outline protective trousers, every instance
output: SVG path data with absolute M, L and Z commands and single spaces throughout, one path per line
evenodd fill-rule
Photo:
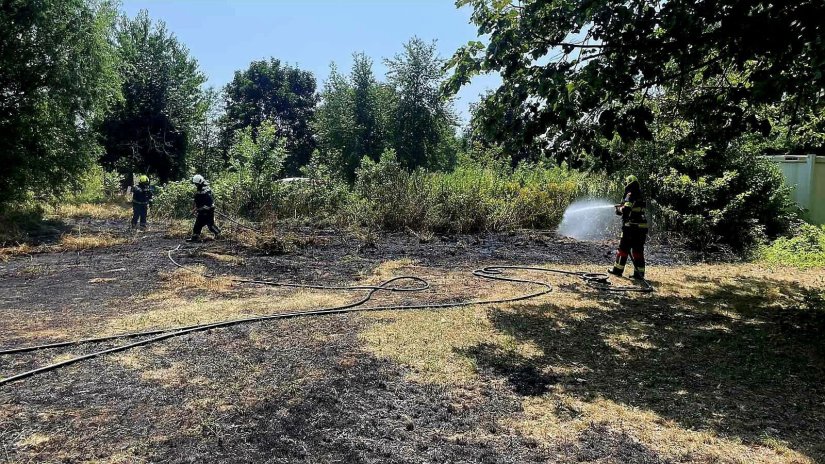
M 623 227 L 622 232 L 622 236 L 620 241 L 614 266 L 613 272 L 620 276 L 624 272 L 629 255 L 631 257 L 634 265 L 634 277 L 639 277 L 644 278 L 645 270 L 644 245 L 647 237 L 647 229 L 632 227 Z
M 204 226 L 208 227 L 208 228 L 216 237 L 220 235 L 220 229 L 215 225 L 214 220 L 214 210 L 210 210 L 206 211 L 198 211 L 195 222 L 193 230 L 193 238 L 199 237 L 202 230 Z
M 131 221 L 132 228 L 133 227 L 137 226 L 139 219 L 140 223 L 140 227 L 144 229 L 146 228 L 148 208 L 148 205 L 146 204 L 133 203 L 133 215 Z

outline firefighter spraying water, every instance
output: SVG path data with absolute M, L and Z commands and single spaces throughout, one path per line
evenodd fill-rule
M 649 226 L 646 216 L 646 203 L 639 180 L 633 175 L 628 175 L 625 180 L 625 189 L 622 203 L 615 205 L 616 214 L 622 217 L 622 234 L 614 266 L 608 273 L 618 276 L 622 276 L 629 256 L 631 257 L 634 267 L 633 279 L 645 280 L 645 269 L 644 246 L 647 238 Z
M 618 231 L 613 213 L 614 203 L 604 199 L 589 199 L 574 202 L 566 209 L 558 229 L 559 234 L 579 240 L 603 240 L 615 235 Z
M 644 246 L 647 238 L 649 226 L 646 216 L 646 202 L 639 182 L 635 175 L 626 176 L 624 195 L 621 204 L 615 204 L 603 199 L 582 200 L 575 202 L 568 207 L 558 228 L 559 234 L 580 240 L 602 240 L 613 236 L 618 232 L 614 214 L 621 217 L 621 237 L 614 266 L 609 273 L 618 276 L 622 276 L 629 258 L 631 258 L 634 268 L 633 278 L 644 280 L 645 268 Z

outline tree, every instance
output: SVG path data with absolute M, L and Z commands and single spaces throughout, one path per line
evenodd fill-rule
M 73 185 L 73 179 L 87 168 L 99 150 L 93 129 L 108 105 L 118 96 L 115 52 L 109 40 L 117 13 L 110 3 L 78 0 L 34 0 L 25 2 L 4 2 L 0 12 L 0 126 L 0 186 L 0 204 L 19 200 L 29 192 L 56 194 Z
M 593 151 L 597 135 L 629 141 L 652 138 L 650 127 L 654 117 L 648 98 L 667 91 L 681 97 L 676 111 L 695 128 L 682 141 L 693 147 L 711 144 L 713 152 L 721 153 L 730 142 L 746 132 L 764 130 L 765 122 L 759 116 L 761 106 L 776 105 L 791 116 L 791 127 L 799 123 L 799 116 L 812 109 L 821 111 L 825 97 L 825 77 L 821 65 L 825 60 L 825 34 L 818 18 L 825 16 L 825 4 L 820 0 L 803 0 L 779 3 L 767 0 L 702 0 L 637 1 L 599 0 L 562 3 L 530 0 L 514 3 L 491 0 L 459 0 L 458 5 L 472 5 L 472 19 L 487 42 L 474 41 L 459 49 L 450 62 L 453 73 L 446 89 L 453 93 L 477 73 L 496 71 L 502 74 L 503 84 L 485 101 L 484 127 L 494 139 L 516 146 L 536 142 L 566 157 L 574 157 L 579 150 Z
M 353 106 L 353 89 L 350 83 L 337 69 L 333 63 L 320 98 L 320 102 L 314 126 L 318 139 L 318 145 L 321 155 L 322 161 L 344 177 L 351 181 L 360 159 L 355 151 L 355 138 Z
M 386 139 L 388 132 L 387 126 L 394 98 L 394 91 L 376 80 L 372 71 L 372 61 L 363 54 L 356 53 L 352 70 L 348 78 L 340 74 L 333 64 L 329 77 L 325 83 L 315 125 L 319 146 L 325 162 L 331 166 L 350 182 L 355 179 L 355 172 L 364 156 L 377 161 L 385 145 L 390 142 Z
M 196 112 L 201 118 L 193 125 L 193 138 L 187 162 L 192 172 L 203 174 L 209 178 L 218 173 L 225 166 L 226 161 L 221 150 L 219 121 L 223 114 L 222 96 L 220 92 L 211 87 L 204 91 L 200 109 Z
M 372 70 L 372 60 L 363 53 L 355 53 L 353 57 L 353 67 L 351 72 L 354 131 L 354 151 L 358 156 L 359 161 L 364 155 L 377 161 L 384 149 L 386 129 L 386 112 L 382 113 L 382 109 L 386 108 L 387 104 L 382 104 L 382 97 L 386 98 L 388 94 L 382 90 L 380 85 L 376 80 Z
M 234 78 L 224 89 L 224 97 L 226 105 L 226 113 L 222 122 L 222 137 L 225 148 L 229 147 L 236 132 L 241 129 L 251 127 L 255 136 L 258 128 L 266 121 L 272 122 L 276 128 L 276 137 L 286 139 L 286 148 L 290 155 L 287 161 L 287 171 L 292 174 L 298 173 L 301 166 L 307 164 L 315 147 L 311 126 L 318 97 L 316 93 L 316 80 L 311 72 L 284 64 L 273 58 L 268 61 L 253 61 L 245 71 L 236 71 Z
M 122 17 L 117 36 L 123 99 L 106 118 L 101 128 L 106 153 L 102 160 L 105 164 L 116 167 L 121 173 L 146 172 L 157 174 L 162 182 L 181 177 L 186 171 L 185 161 L 195 124 L 200 118 L 203 110 L 201 85 L 206 81 L 205 76 L 199 71 L 197 62 L 162 22 L 153 23 L 144 9 L 133 19 Z
M 455 124 L 450 99 L 444 98 L 440 89 L 445 80 L 444 61 L 439 57 L 434 43 L 429 44 L 416 37 L 404 44 L 404 52 L 386 61 L 388 82 L 398 97 L 393 110 L 391 141 L 399 160 L 408 169 L 419 167 L 441 168 L 448 167 L 454 161 L 455 153 L 453 128 Z

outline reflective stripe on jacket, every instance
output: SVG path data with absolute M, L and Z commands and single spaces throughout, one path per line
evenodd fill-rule
M 139 185 L 132 187 L 132 203 L 139 205 L 147 205 L 152 202 L 153 196 L 151 189 L 148 185 L 142 187 Z
M 624 198 L 621 210 L 622 218 L 624 227 L 630 227 L 634 228 L 647 229 L 649 226 L 646 216 L 646 202 L 640 192 L 636 191 L 628 191 Z
M 214 209 L 214 198 L 211 190 L 208 186 L 204 186 L 195 193 L 194 200 L 196 209 L 200 212 L 210 211 Z

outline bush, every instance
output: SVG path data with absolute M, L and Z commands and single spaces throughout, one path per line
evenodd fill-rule
M 189 180 L 182 180 L 184 181 L 170 182 L 163 186 L 156 188 L 153 205 L 155 214 L 169 218 L 188 218 L 192 216 L 194 188 Z
M 580 197 L 609 195 L 614 191 L 614 185 L 602 177 L 573 171 L 564 166 L 521 165 L 514 170 L 501 166 L 485 166 L 468 162 L 449 173 L 420 171 L 406 172 L 391 150 L 384 153 L 377 163 L 365 157 L 357 173 L 355 188 L 356 202 L 352 216 L 360 220 L 361 224 L 391 230 L 410 229 L 424 231 L 465 233 L 489 230 L 507 230 L 517 228 L 553 227 L 560 221 L 564 211 L 571 202 Z
M 825 267 L 825 225 L 819 227 L 808 224 L 801 224 L 791 237 L 780 237 L 768 246 L 764 246 L 759 250 L 760 259 L 766 263 L 791 266 L 801 268 Z
M 355 184 L 351 188 L 343 181 L 332 176 L 329 169 L 315 162 L 304 171 L 310 180 L 284 183 L 261 177 L 241 163 L 213 181 L 217 207 L 225 213 L 258 221 L 292 220 L 360 226 L 375 230 L 456 233 L 510 230 L 518 228 L 549 228 L 558 224 L 568 204 L 578 198 L 609 195 L 616 196 L 616 185 L 600 176 L 580 173 L 564 166 L 527 164 L 514 168 L 468 162 L 451 172 L 429 172 L 421 169 L 410 172 L 403 168 L 392 149 L 383 153 L 377 163 L 366 156 L 357 171 Z M 156 198 L 156 209 L 164 214 L 179 217 L 188 217 L 192 198 L 192 186 L 185 182 L 169 183 Z
M 786 232 L 797 211 L 790 198 L 780 171 L 772 162 L 761 157 L 755 147 L 741 143 L 733 145 L 722 153 L 711 154 L 702 150 L 688 150 L 678 153 L 674 150 L 664 151 L 667 146 L 653 143 L 638 143 L 630 154 L 632 169 L 647 189 L 653 208 L 657 213 L 657 228 L 677 232 L 685 238 L 689 246 L 700 249 L 723 244 L 738 250 L 746 250 Z
M 121 194 L 121 176 L 115 171 L 108 171 L 104 169 L 99 165 L 95 164 L 85 172 L 79 180 L 79 187 L 66 196 L 66 202 L 73 204 L 112 202 Z

